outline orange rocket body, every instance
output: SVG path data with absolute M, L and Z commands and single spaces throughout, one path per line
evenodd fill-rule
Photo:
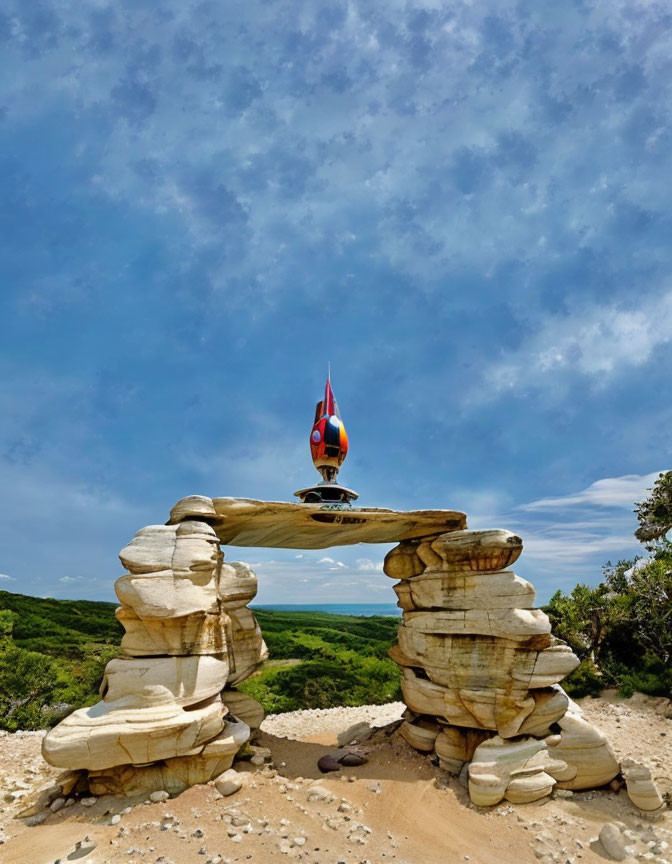
M 325 387 L 325 394 L 324 399 L 317 403 L 314 422 L 311 432 L 310 441 L 311 455 L 315 466 L 326 481 L 332 481 L 335 477 L 348 452 L 348 437 L 338 409 L 331 386 L 329 375 Z

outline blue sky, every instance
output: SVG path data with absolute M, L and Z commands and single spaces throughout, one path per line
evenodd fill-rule
M 122 572 L 116 554 L 140 526 L 164 522 L 175 500 L 192 493 L 290 500 L 294 491 L 317 478 L 309 458 L 308 433 L 328 362 L 352 447 L 340 479 L 360 492 L 360 504 L 405 509 L 445 507 L 466 510 L 471 527 L 507 527 L 522 533 L 527 548 L 515 569 L 534 582 L 543 601 L 557 588 L 600 579 L 601 563 L 637 553 L 632 505 L 670 464 L 672 313 L 670 186 L 672 179 L 672 18 L 666 3 L 584 2 L 253 2 L 6 0 L 0 13 L 0 572 L 7 590 L 50 596 L 113 599 L 112 582 Z M 358 546 L 324 553 L 235 549 L 226 554 L 256 563 L 262 603 L 394 601 L 390 581 L 381 573 L 382 546 Z

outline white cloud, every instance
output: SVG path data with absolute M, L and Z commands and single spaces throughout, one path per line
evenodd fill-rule
M 319 564 L 325 564 L 334 565 L 329 568 L 330 570 L 347 567 L 342 561 L 338 561 L 330 557 L 326 556 L 321 558 L 316 562 Z
M 603 384 L 612 376 L 624 369 L 642 366 L 649 362 L 655 350 L 672 342 L 672 289 L 639 300 L 636 304 L 589 305 L 572 309 L 571 313 L 542 318 L 535 322 L 535 335 L 526 341 L 522 348 L 504 355 L 502 359 L 486 370 L 484 377 L 491 395 L 522 387 L 539 386 L 563 373 L 579 374 Z M 483 390 L 473 396 L 476 401 L 483 396 Z
M 647 491 L 651 489 L 660 472 L 654 472 L 644 475 L 625 475 L 613 478 L 606 478 L 596 481 L 586 488 L 578 492 L 564 496 L 543 498 L 521 505 L 518 509 L 527 511 L 559 509 L 563 508 L 588 505 L 598 507 L 627 508 L 632 509 L 634 502 L 641 500 L 647 496 Z
M 13 577 L 10 576 L 6 574 L 0 574 L 0 579 L 9 580 L 13 581 Z
M 357 570 L 363 572 L 383 572 L 383 561 L 377 561 L 367 558 L 360 558 L 356 560 Z

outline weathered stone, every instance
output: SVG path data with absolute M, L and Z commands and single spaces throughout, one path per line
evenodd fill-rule
M 443 534 L 431 543 L 431 547 L 443 562 L 442 569 L 449 571 L 469 569 L 474 571 L 487 572 L 502 570 L 514 563 L 521 554 L 523 546 L 521 538 L 511 532 L 502 530 L 472 531 L 464 530 Z
M 196 704 L 220 692 L 226 683 L 229 670 L 228 657 L 217 657 L 209 655 L 127 658 L 115 658 L 107 664 L 100 688 L 100 693 L 105 702 L 114 702 L 125 697 L 143 693 L 146 687 L 161 685 L 170 692 L 170 701 L 183 706 Z
M 342 766 L 349 767 L 357 767 L 367 763 L 367 758 L 361 754 L 353 752 L 346 753 L 337 760 Z
M 231 625 L 228 615 L 222 610 L 215 613 L 201 612 L 174 618 L 140 618 L 131 608 L 120 606 L 115 613 L 126 632 L 121 641 L 122 655 L 136 657 L 158 655 L 218 655 L 225 654 L 227 650 L 226 631 Z
M 184 503 L 177 525 L 150 526 L 138 532 L 119 557 L 129 571 L 114 585 L 122 605 L 116 612 L 126 631 L 122 645 L 123 656 L 109 662 L 101 687 L 102 703 L 74 712 L 44 737 L 43 756 L 54 765 L 88 769 L 91 789 L 118 794 L 174 793 L 196 782 L 206 782 L 229 768 L 238 749 L 249 739 L 250 729 L 238 715 L 244 715 L 258 725 L 264 717 L 260 704 L 242 694 L 230 694 L 229 700 L 236 703 L 237 715 L 224 719 L 229 709 L 218 696 L 226 684 L 245 679 L 268 656 L 258 625 L 246 605 L 256 593 L 257 578 L 247 564 L 224 563 L 217 536 L 208 523 L 187 516 L 214 516 L 210 499 L 193 498 Z
M 332 756 L 327 754 L 318 759 L 317 766 L 322 773 L 334 772 L 340 770 L 341 766 L 337 760 Z
M 431 752 L 434 750 L 436 740 L 442 728 L 437 721 L 429 717 L 419 717 L 411 721 L 405 719 L 400 728 L 400 733 L 411 746 L 420 751 Z
M 361 721 L 349 727 L 338 734 L 337 741 L 339 747 L 348 745 L 354 743 L 362 743 L 370 739 L 374 731 L 372 726 L 367 721 Z
M 209 519 L 216 516 L 213 504 L 212 499 L 204 496 L 196 495 L 191 495 L 180 500 L 172 509 L 170 513 L 170 520 L 171 524 L 175 524 L 185 520 L 197 519 L 204 518 Z
M 149 794 L 150 800 L 155 803 L 159 803 L 164 801 L 169 798 L 169 793 L 164 790 L 157 790 Z
M 208 782 L 218 777 L 229 769 L 237 752 L 249 737 L 249 730 L 241 723 L 228 723 L 224 732 L 194 755 L 162 760 L 149 765 L 122 765 L 101 771 L 89 772 L 90 789 L 97 795 L 109 794 L 131 796 L 146 795 L 156 790 L 164 790 L 172 795 L 178 794 L 191 786 Z
M 558 684 L 548 688 L 531 690 L 530 694 L 534 698 L 535 706 L 533 711 L 523 721 L 518 730 L 518 734 L 533 735 L 537 737 L 545 737 L 551 734 L 550 726 L 563 717 L 567 710 L 569 703 L 569 698 L 563 689 Z
M 224 709 L 219 698 L 213 699 L 202 707 L 196 706 L 186 710 L 172 700 L 172 695 L 165 687 L 155 686 L 133 696 L 128 696 L 113 702 L 100 702 L 91 707 L 76 710 L 48 732 L 43 740 L 42 753 L 47 762 L 57 767 L 96 770 L 132 763 L 137 764 L 152 762 L 183 755 L 193 755 L 224 728 Z
M 121 562 L 130 572 L 135 574 L 148 573 L 170 569 L 180 572 L 190 572 L 202 570 L 213 572 L 222 556 L 216 536 L 210 526 L 203 522 L 189 521 L 176 526 L 149 526 L 140 530 L 133 539 L 119 554 Z
M 228 641 L 229 649 L 229 663 L 230 669 L 228 681 L 229 686 L 236 685 L 250 676 L 268 656 L 268 650 L 263 639 L 259 626 L 251 610 L 245 607 L 239 607 L 229 611 L 231 623 L 231 630 Z
M 406 512 L 372 508 L 359 508 L 350 512 L 324 510 L 321 504 L 273 502 L 234 498 L 214 498 L 212 502 L 216 515 L 207 517 L 222 544 L 235 546 L 315 549 L 363 542 L 372 543 L 386 543 L 430 535 L 435 535 L 465 527 L 466 519 L 463 513 L 447 510 L 410 511 Z M 202 516 L 202 502 L 194 503 L 193 512 L 188 499 L 182 499 L 171 511 L 171 522 L 179 522 L 185 518 Z
M 417 541 L 409 540 L 398 545 L 388 552 L 384 559 L 383 568 L 384 572 L 391 578 L 403 580 L 409 579 L 417 576 L 425 570 L 426 565 L 420 558 L 417 551 L 418 547 Z
M 390 650 L 390 656 L 401 665 L 423 668 L 432 682 L 448 687 L 463 687 L 468 689 L 511 688 L 519 690 L 546 688 L 558 682 L 578 665 L 579 660 L 567 646 L 546 635 L 532 638 L 524 642 L 477 635 L 462 636 L 453 634 L 424 633 L 416 628 L 402 625 L 399 629 L 399 645 Z
M 233 769 L 228 769 L 216 780 L 215 785 L 216 788 L 224 798 L 234 794 L 242 788 L 242 781 L 239 774 Z
M 490 636 L 513 641 L 523 641 L 538 636 L 545 636 L 550 634 L 551 629 L 549 620 L 545 613 L 537 609 L 517 609 L 480 609 L 425 611 L 408 612 L 404 615 L 402 627 L 410 629 L 422 635 L 477 635 Z
M 264 719 L 265 713 L 261 704 L 247 694 L 231 689 L 224 689 L 221 694 L 222 701 L 232 715 L 240 719 L 252 729 L 258 729 Z
M 545 742 L 531 737 L 515 741 L 506 741 L 497 735 L 485 741 L 476 748 L 468 770 L 470 796 L 473 803 L 479 806 L 493 806 L 505 797 L 513 803 L 529 803 L 550 796 L 556 781 L 554 776 L 567 768 L 563 761 L 549 757 Z
M 533 586 L 509 570 L 490 573 L 476 573 L 472 571 L 454 572 L 428 570 L 423 574 L 408 578 L 395 585 L 394 589 L 399 599 L 398 605 L 405 611 L 444 609 L 456 610 L 493 609 L 530 609 L 534 606 L 535 592 Z
M 621 766 L 626 783 L 627 795 L 635 807 L 642 811 L 651 812 L 662 810 L 665 806 L 661 795 L 654 781 L 650 767 L 645 764 L 632 759 L 625 759 Z
M 568 769 L 567 773 L 557 777 L 560 788 L 575 790 L 597 787 L 608 783 L 619 773 L 620 767 L 604 735 L 584 718 L 580 709 L 575 703 L 569 700 L 569 708 L 563 717 L 557 721 L 561 730 L 560 735 L 548 739 L 549 751 L 553 756 L 567 763 Z
M 194 571 L 187 575 L 179 575 L 170 569 L 143 574 L 126 574 L 115 582 L 115 591 L 122 605 L 130 608 L 141 618 L 181 618 L 185 616 L 204 612 L 218 614 L 220 609 L 217 593 L 217 585 L 215 574 L 210 574 L 206 571 Z
M 626 845 L 619 827 L 613 823 L 608 823 L 604 825 L 599 834 L 599 840 L 608 856 L 613 860 L 622 861 L 627 857 Z
M 119 554 L 120 560 L 125 568 L 134 573 L 148 573 L 171 569 L 176 542 L 177 530 L 175 526 L 151 525 L 139 530 L 131 541 Z
M 453 726 L 443 726 L 435 741 L 435 750 L 440 762 L 441 767 L 453 774 L 458 775 L 465 762 L 469 762 L 472 758 L 475 750 L 491 733 L 479 730 L 464 729 Z

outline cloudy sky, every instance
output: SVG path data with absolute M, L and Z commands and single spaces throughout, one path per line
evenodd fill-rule
M 671 463 L 672 256 L 669 194 L 672 180 L 672 15 L 661 2 L 502 0 L 465 2 L 122 0 L 5 0 L 0 19 L 0 587 L 38 595 L 113 599 L 112 582 L 122 572 L 116 554 L 141 525 L 164 522 L 175 500 L 192 493 L 286 500 L 316 478 L 306 442 L 328 362 L 352 447 L 341 476 L 367 506 L 463 509 L 474 527 L 507 527 L 522 533 L 527 548 L 516 570 L 535 582 L 542 601 L 556 589 L 599 580 L 602 562 L 635 554 L 633 503 Z M 394 601 L 390 582 L 380 571 L 383 547 L 361 546 L 325 551 L 231 550 L 228 557 L 253 561 L 260 576 L 259 603 Z

